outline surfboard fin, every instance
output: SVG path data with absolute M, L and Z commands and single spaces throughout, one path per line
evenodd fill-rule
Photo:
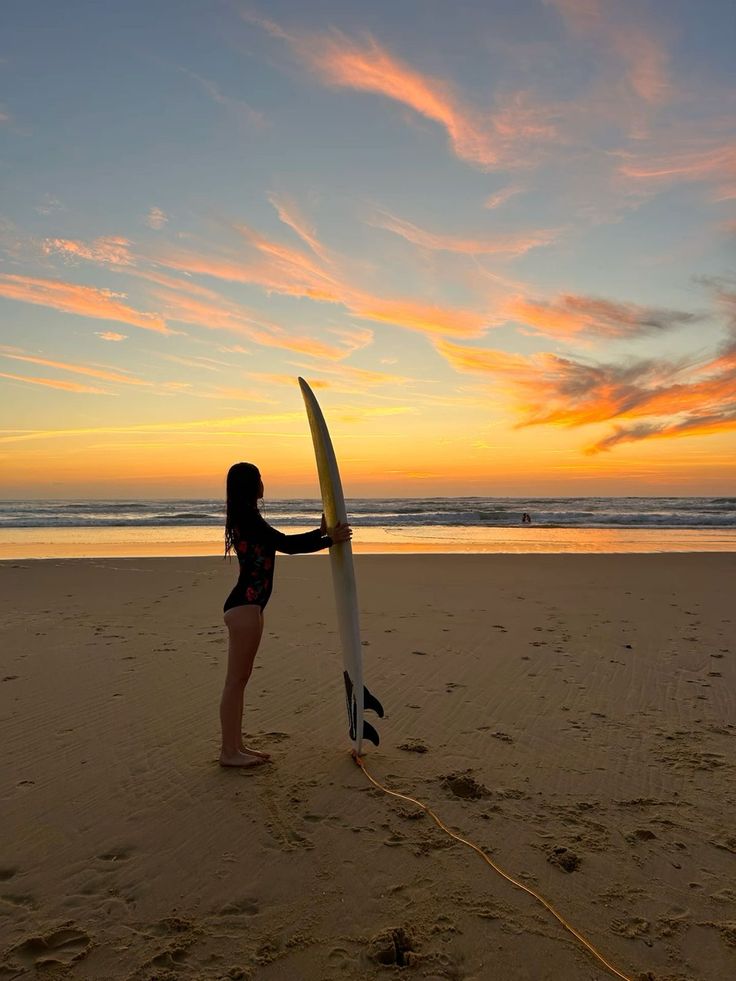
M 380 719 L 384 717 L 384 710 L 382 705 L 378 699 L 370 692 L 366 686 L 364 686 L 364 710 L 370 710 L 376 713 Z
M 362 735 L 363 739 L 370 741 L 376 746 L 378 746 L 380 742 L 380 738 L 378 733 L 374 727 L 364 720 L 363 725 L 363 731 Z
M 345 686 L 350 738 L 355 739 L 357 727 L 357 709 L 353 683 L 347 671 L 343 671 Z M 381 719 L 384 715 L 384 710 L 379 700 L 364 686 L 364 710 L 370 710 L 376 713 Z M 362 738 L 368 740 L 378 747 L 380 740 L 379 734 L 371 724 L 363 720 Z

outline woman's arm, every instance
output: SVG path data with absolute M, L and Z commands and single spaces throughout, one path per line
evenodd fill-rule
M 259 516 L 258 525 L 258 535 L 277 551 L 287 554 L 304 554 L 316 552 L 330 547 L 336 542 L 349 540 L 352 535 L 352 531 L 349 526 L 340 523 L 333 529 L 327 529 L 324 519 L 321 527 L 310 532 L 287 535 L 271 527 L 264 519 Z

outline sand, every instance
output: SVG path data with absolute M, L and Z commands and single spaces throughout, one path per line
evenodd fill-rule
M 546 911 L 437 829 L 426 815 L 373 789 L 349 756 L 328 560 L 323 556 L 281 557 L 261 651 L 246 697 L 245 731 L 257 746 L 273 750 L 275 763 L 256 772 L 225 771 L 217 765 L 217 709 L 226 652 L 220 608 L 234 578 L 234 567 L 214 558 L 48 560 L 0 563 L 0 810 L 0 977 L 171 979 L 241 978 L 288 981 L 403 977 L 460 981 L 582 981 L 611 977 Z M 476 842 L 510 873 L 542 893 L 629 978 L 723 980 L 736 976 L 735 683 L 733 588 L 736 555 L 359 556 L 357 560 L 367 681 L 386 706 L 381 745 L 365 757 L 373 776 L 426 802 L 458 833 Z

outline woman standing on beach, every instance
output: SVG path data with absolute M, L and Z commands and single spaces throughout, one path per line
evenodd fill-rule
M 272 528 L 263 518 L 258 509 L 258 501 L 263 498 L 264 488 L 259 469 L 251 463 L 236 463 L 227 474 L 226 499 L 225 553 L 236 552 L 239 564 L 239 579 L 224 604 L 224 618 L 229 636 L 227 672 L 220 705 L 222 736 L 220 764 L 226 766 L 253 767 L 270 760 L 270 755 L 250 748 L 244 744 L 241 731 L 245 688 L 250 677 L 263 630 L 263 611 L 271 595 L 276 551 L 290 554 L 315 552 L 329 547 L 335 542 L 348 541 L 353 535 L 349 526 L 340 523 L 333 529 L 327 529 L 324 513 L 320 528 L 303 534 L 286 535 Z

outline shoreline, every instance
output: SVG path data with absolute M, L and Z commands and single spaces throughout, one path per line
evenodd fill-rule
M 532 525 L 524 527 L 410 527 L 396 528 L 356 527 L 352 550 L 357 554 L 575 554 L 736 553 L 736 528 L 611 528 L 549 527 Z M 212 526 L 190 527 L 143 527 L 45 528 L 0 529 L 0 561 L 49 558 L 158 557 L 219 556 L 223 554 L 221 530 Z M 307 526 L 283 528 L 287 534 L 311 529 Z

